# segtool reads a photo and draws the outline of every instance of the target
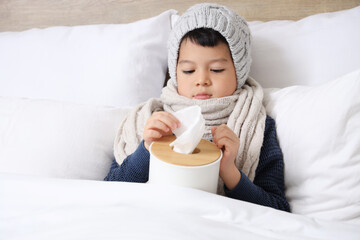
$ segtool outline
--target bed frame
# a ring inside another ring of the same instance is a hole
[[[190,6],[201,1],[189,0],[131,0],[65,0],[0,0],[0,32],[9,31],[20,31],[32,28],[42,28],[61,25],[68,26],[94,24],[126,23],[154,16],[168,9],[175,9],[182,13]],[[265,0],[239,0],[235,1],[217,0],[219,1],[208,0],[208,2],[214,2],[226,5],[231,8],[237,11],[249,21],[259,20],[262,21],[267,21],[276,19],[280,20],[284,19],[297,20],[307,16],[319,13],[335,11],[352,8],[360,5],[360,0]]]

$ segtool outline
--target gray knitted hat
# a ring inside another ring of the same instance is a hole
[[[251,63],[250,48],[251,37],[247,22],[234,11],[224,6],[216,4],[203,3],[201,4],[197,4],[188,9],[176,22],[170,34],[168,44],[168,63],[169,73],[172,81],[177,87],[176,73],[176,69],[180,42],[183,36],[190,31],[199,28],[211,28],[217,31],[224,36],[228,43],[230,49],[236,72],[237,78],[237,89],[241,88],[248,77]]]

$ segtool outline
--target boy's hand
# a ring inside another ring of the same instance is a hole
[[[156,112],[152,114],[152,115],[146,122],[143,135],[145,148],[149,151],[149,148],[152,142],[156,140],[161,138],[163,136],[172,135],[172,129],[176,129],[176,128],[180,127],[180,121],[176,118],[170,113],[161,111],[163,112]]]
[[[223,150],[223,156],[220,163],[220,176],[223,180],[227,188],[231,190],[237,185],[240,180],[241,176],[240,172],[235,165],[235,161],[240,144],[240,140],[237,136],[229,127],[224,124],[217,127],[215,125],[211,130],[213,136],[213,140],[217,147]]]

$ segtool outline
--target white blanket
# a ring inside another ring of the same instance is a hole
[[[299,215],[288,213],[257,205],[216,195],[198,190],[171,186],[162,186],[147,184],[96,181],[88,180],[70,180],[24,176],[20,175],[0,174],[0,239],[53,239],[167,239],[288,239],[360,239],[360,231],[358,226],[337,222],[322,221]]]

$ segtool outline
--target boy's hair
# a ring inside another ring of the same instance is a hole
[[[180,44],[185,40],[189,39],[192,43],[198,44],[204,47],[213,47],[217,46],[220,42],[225,43],[228,47],[228,43],[224,36],[222,35],[217,31],[213,29],[209,28],[197,28],[186,33],[183,37],[180,42]]]

